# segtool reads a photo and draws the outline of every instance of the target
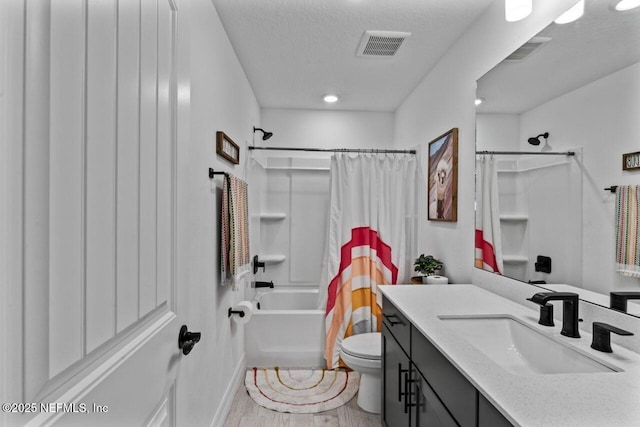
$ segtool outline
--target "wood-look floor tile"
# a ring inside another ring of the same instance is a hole
[[[235,396],[228,416],[223,427],[378,427],[382,425],[380,415],[367,413],[357,406],[357,396],[346,404],[336,409],[314,414],[297,414],[283,413],[267,409],[255,403],[247,393],[242,385]]]

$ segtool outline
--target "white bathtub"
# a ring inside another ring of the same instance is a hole
[[[245,348],[248,366],[283,367],[325,367],[324,352],[325,345],[324,310],[316,310],[318,302],[318,290],[306,288],[290,288],[286,287],[260,291],[254,300],[254,311],[251,319],[245,326]],[[260,309],[255,308],[259,305]]]

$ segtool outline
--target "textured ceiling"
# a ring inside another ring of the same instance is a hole
[[[537,35],[553,38],[521,62],[502,62],[479,80],[477,94],[486,100],[476,109],[480,113],[521,113],[563,94],[640,61],[640,8],[624,12],[614,12],[609,7],[610,1],[598,0],[587,0],[584,16],[575,22],[562,25],[552,23]]]
[[[367,111],[394,111],[415,88],[453,43],[493,0],[233,0],[213,0],[222,22],[256,95],[259,105],[264,108],[318,109],[324,108]],[[404,42],[396,55],[390,58],[357,57],[357,50],[365,30],[401,31],[413,33]],[[338,92],[341,98],[339,104],[328,107],[320,98],[327,92]]]

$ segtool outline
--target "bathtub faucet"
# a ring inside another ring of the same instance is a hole
[[[262,281],[257,281],[253,282],[255,288],[274,288],[274,286],[273,281],[268,282]]]

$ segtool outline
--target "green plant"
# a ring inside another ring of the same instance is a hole
[[[433,275],[437,270],[441,270],[443,268],[444,264],[440,261],[436,259],[431,255],[426,255],[422,254],[415,260],[414,267],[415,265],[414,271],[421,273],[428,276]]]

